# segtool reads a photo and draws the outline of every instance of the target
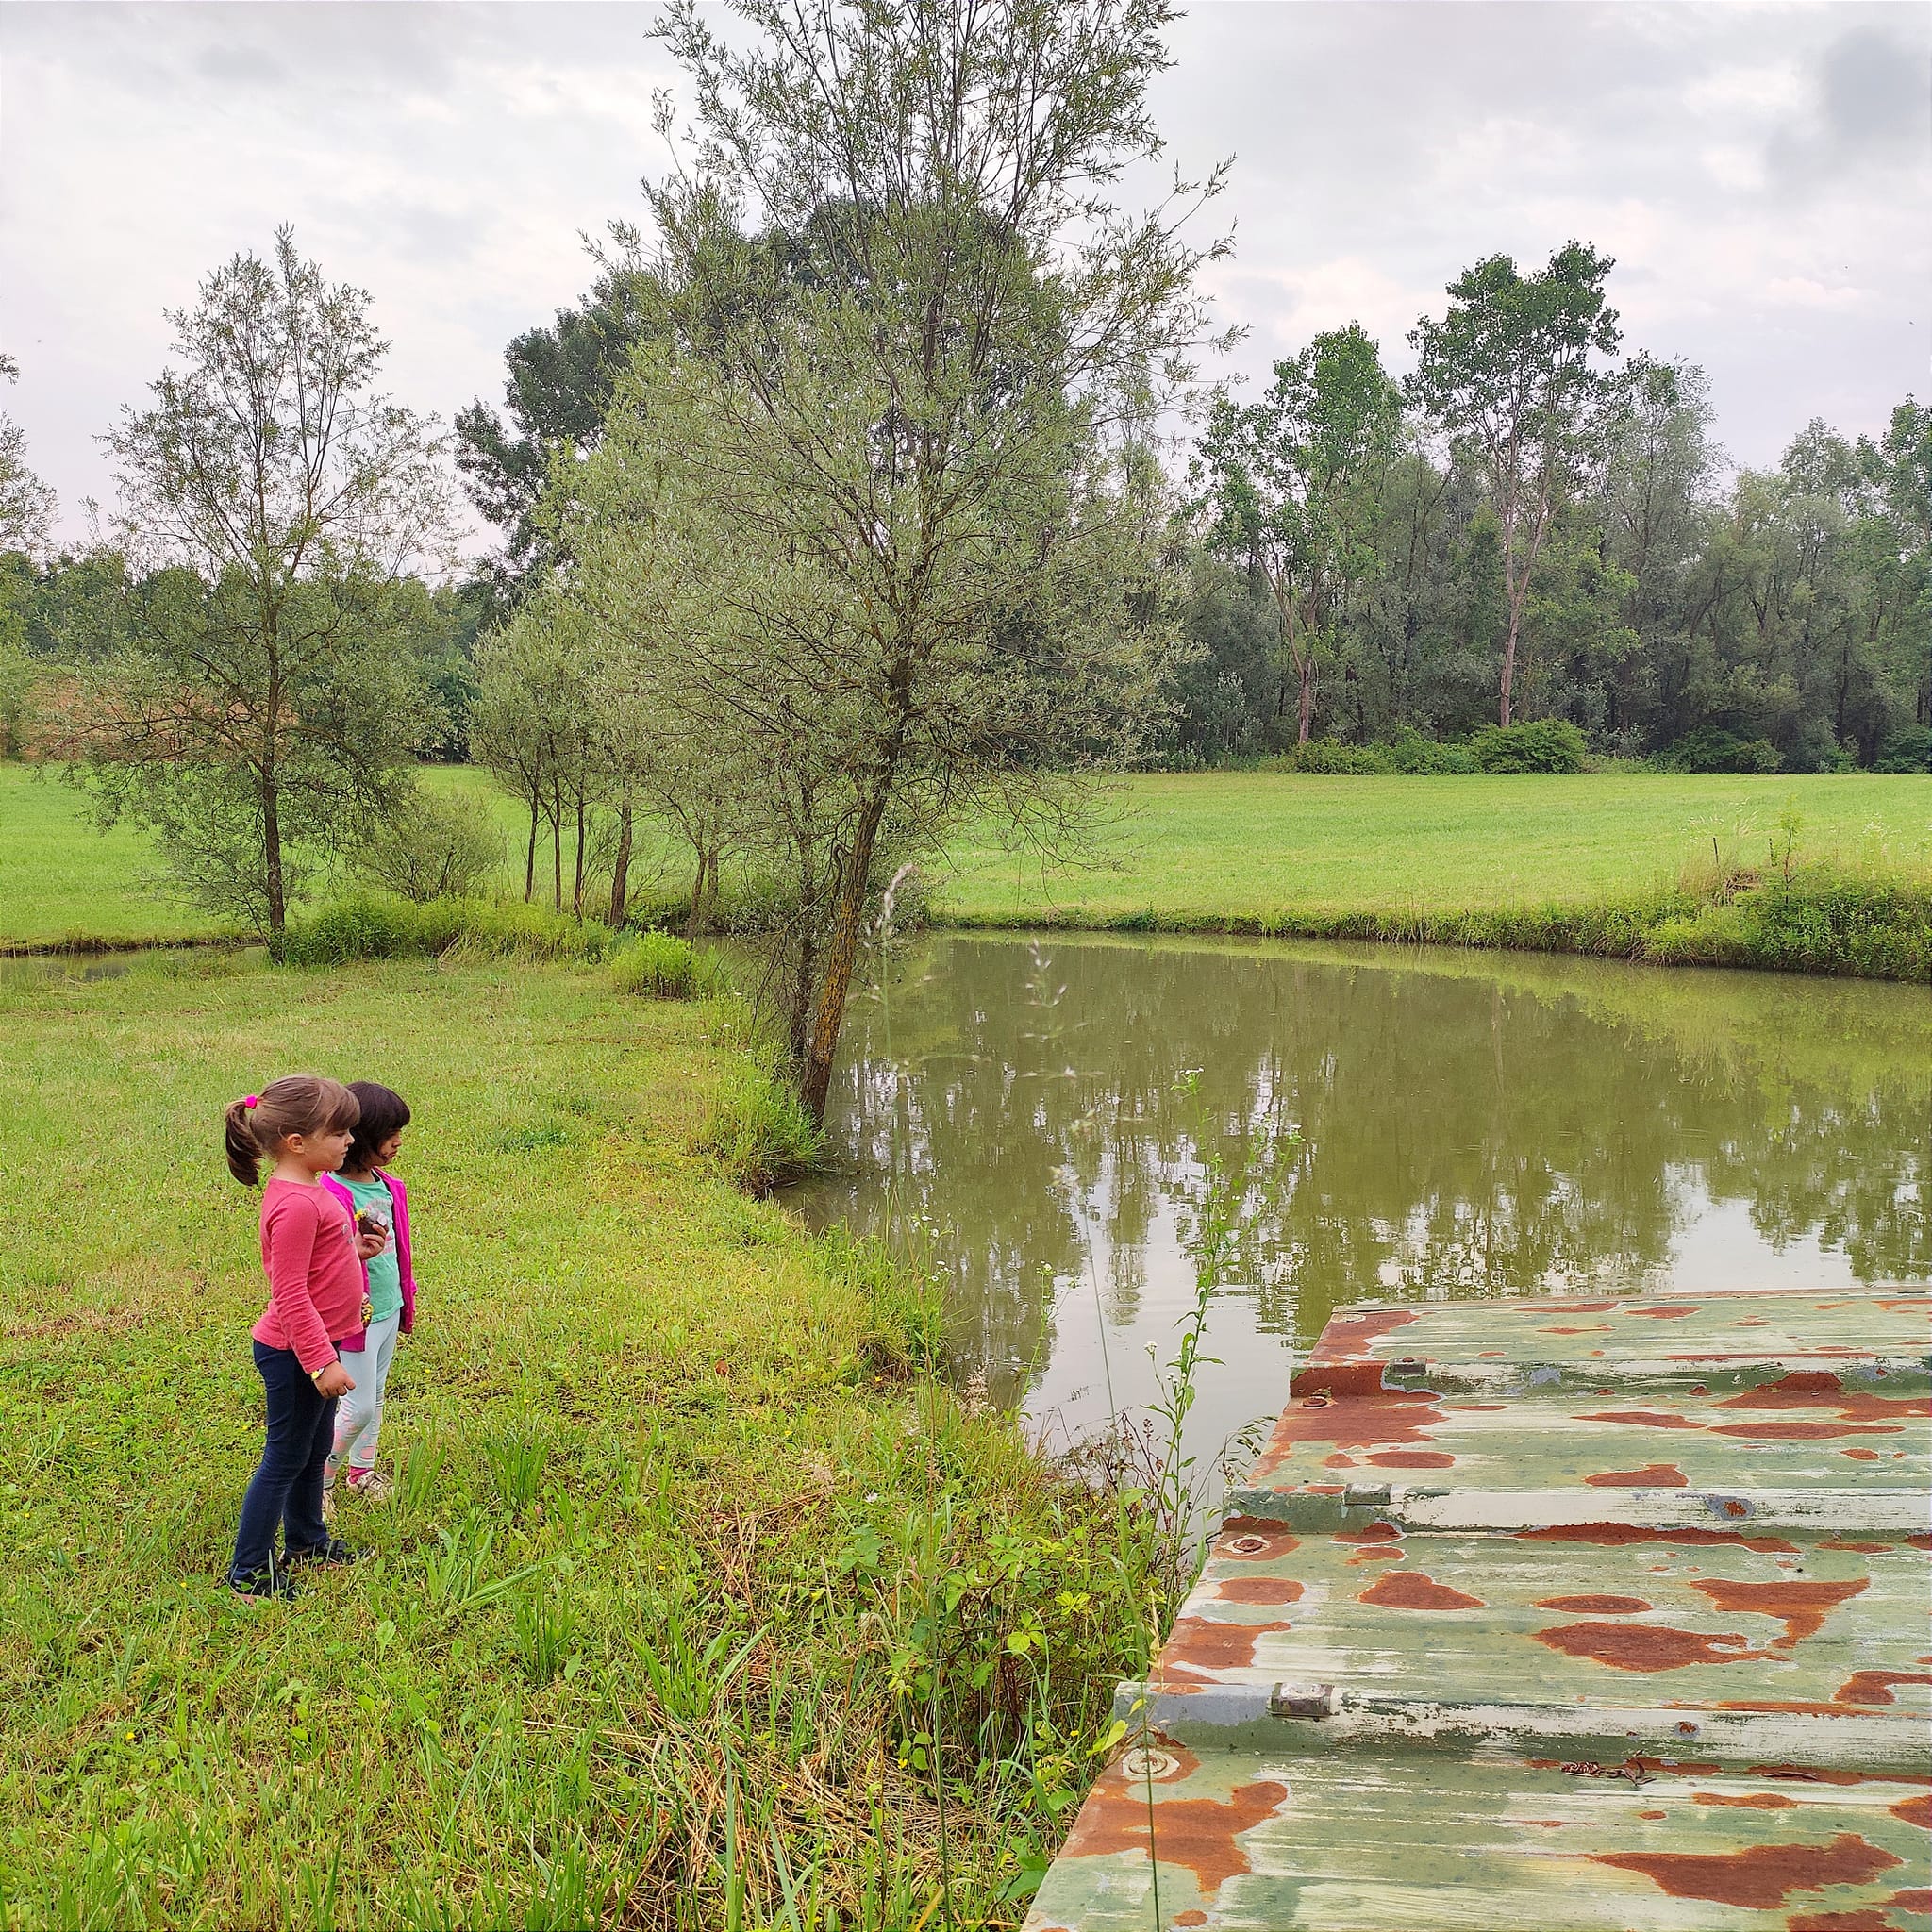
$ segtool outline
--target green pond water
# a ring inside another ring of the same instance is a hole
[[[1059,1446],[1150,1402],[1206,1268],[1215,1283],[1190,1444],[1202,1455],[1284,1403],[1290,1371],[1336,1307],[1358,1300],[1923,1281],[1932,1274],[1925,1196],[1932,1139],[1932,997],[1922,988],[1406,948],[1074,937],[940,936],[917,943],[853,1000],[827,1124],[841,1171],[794,1192],[791,1202],[815,1225],[839,1221],[909,1247],[943,1275],[953,1367]]]

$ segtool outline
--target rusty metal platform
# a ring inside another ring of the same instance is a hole
[[[1424,1932],[1932,1931],[1932,1293],[1904,1290],[1361,1306],[1337,1314],[1312,1354],[1147,1682],[1120,1687],[1127,1743],[1094,1786],[1026,1921],[1027,1932]]]

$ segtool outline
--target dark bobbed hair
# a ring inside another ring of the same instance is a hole
[[[356,1126],[361,1107],[353,1090],[337,1081],[317,1075],[296,1074],[275,1078],[257,1096],[230,1103],[225,1112],[225,1146],[229,1170],[237,1180],[251,1187],[257,1184],[262,1160],[272,1158],[278,1144],[291,1135],[311,1135]]]
[[[393,1090],[375,1082],[355,1081],[347,1089],[359,1105],[359,1117],[343,1166],[372,1170],[376,1164],[376,1149],[409,1123],[412,1115],[407,1103]]]

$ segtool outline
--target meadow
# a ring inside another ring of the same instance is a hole
[[[456,957],[306,971],[225,951],[0,964],[0,1182],[15,1208],[0,1224],[0,1925],[796,1927],[1011,1924],[1088,1778],[1113,1681],[1145,1659],[1143,1624],[1164,1600],[1145,1507],[1048,1469],[1004,1421],[951,1395],[933,1371],[933,1314],[918,1277],[875,1253],[813,1236],[732,1183],[723,1157],[761,1091],[727,1003],[635,998],[612,963],[530,965]],[[398,1478],[391,1503],[343,1503],[337,1530],[374,1553],[285,1606],[235,1599],[222,1581],[240,1497],[259,1449],[260,1396],[246,1333],[262,1302],[254,1195],[226,1175],[217,1132],[225,1102],[291,1067],[384,1078],[416,1108],[399,1165],[411,1185],[423,1303],[392,1380],[380,1459]]]
[[[957,841],[935,901],[947,921],[966,924],[1113,925],[1137,921],[1170,929],[1213,928],[1233,919],[1478,911],[1531,905],[1582,905],[1667,891],[1723,867],[1762,869],[1784,841],[1780,817],[1796,813],[1795,856],[1889,870],[1932,872],[1932,777],[1862,775],[1777,778],[1618,773],[1573,776],[1335,777],[1265,773],[1139,774],[1119,786],[1082,865],[1048,868],[987,838]]]
[[[925,915],[939,924],[1182,931],[1375,940],[1591,954],[1660,963],[1749,966],[1913,980],[1932,974],[1932,777],[1859,775],[1776,778],[1609,774],[1573,776],[1341,777],[1263,773],[1135,774],[1101,791],[1085,841],[1052,858],[1010,850],[990,830],[965,832],[929,871]],[[220,935],[220,924],[166,897],[138,834],[91,830],[77,793],[26,767],[0,765],[0,949]],[[486,774],[470,768],[426,768],[424,784],[491,813],[505,841],[495,891],[521,897],[525,822]],[[640,918],[680,918],[688,888],[686,862],[677,845],[645,827],[632,870],[632,906]]]

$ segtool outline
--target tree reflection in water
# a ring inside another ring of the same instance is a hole
[[[1192,1289],[1187,1218],[1209,1156],[1244,1176],[1243,1261],[1211,1327],[1202,1415],[1223,1434],[1280,1405],[1291,1358],[1341,1303],[1360,1299],[1923,1279],[1932,1273],[1924,1194],[1932,1082],[1932,1005],[1919,989],[1532,958],[1228,942],[945,936],[921,942],[854,1005],[827,1124],[844,1171],[795,1197],[806,1216],[889,1234],[915,1222],[947,1279],[951,1345],[961,1369],[984,1374],[992,1396],[1078,1431],[1107,1418],[1106,1367],[1124,1404],[1144,1400]]]

